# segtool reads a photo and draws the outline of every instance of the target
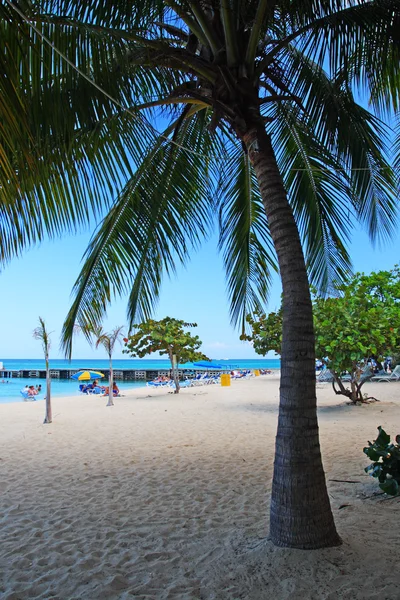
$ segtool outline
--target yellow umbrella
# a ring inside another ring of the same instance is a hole
[[[81,381],[85,381],[93,379],[103,378],[104,376],[105,375],[99,372],[87,370],[86,370],[75,373],[70,377],[72,378]]]

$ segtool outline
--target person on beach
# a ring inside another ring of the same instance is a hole
[[[36,390],[39,395],[39,392],[40,394],[42,387],[40,383],[37,387],[36,385]]]
[[[99,385],[98,381],[99,380],[95,379],[92,384],[89,384],[86,389],[90,389],[94,390],[97,388],[98,388],[104,392],[106,388],[103,386]]]
[[[385,371],[385,372],[390,373],[391,371],[391,365],[392,361],[391,357],[385,357],[384,364],[383,362],[383,367]]]
[[[116,397],[120,395],[120,391],[116,383],[114,381],[113,386],[113,396]],[[109,394],[109,386],[107,386],[104,390],[104,396],[108,396]]]
[[[35,389],[34,385],[32,385],[28,387],[28,396],[32,396],[33,397],[37,395],[38,393],[39,392]]]

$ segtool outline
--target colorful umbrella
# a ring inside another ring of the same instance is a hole
[[[87,381],[87,380],[103,378],[104,376],[105,375],[99,372],[87,370],[83,370],[85,371],[80,371],[72,375],[71,378],[81,381]]]

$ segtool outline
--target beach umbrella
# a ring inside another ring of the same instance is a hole
[[[84,370],[76,373],[71,376],[73,379],[81,381],[87,381],[87,380],[103,378],[104,376],[105,375],[99,372],[88,370]]]
[[[219,369],[227,369],[228,365],[223,365],[209,361],[199,361],[201,362],[197,362],[193,363],[194,366],[200,368]]]

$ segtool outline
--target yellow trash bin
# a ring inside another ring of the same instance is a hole
[[[230,374],[222,374],[221,377],[221,386],[230,386],[231,384],[231,379]]]
[[[256,376],[260,376],[260,371],[258,370],[254,370],[254,375]]]

